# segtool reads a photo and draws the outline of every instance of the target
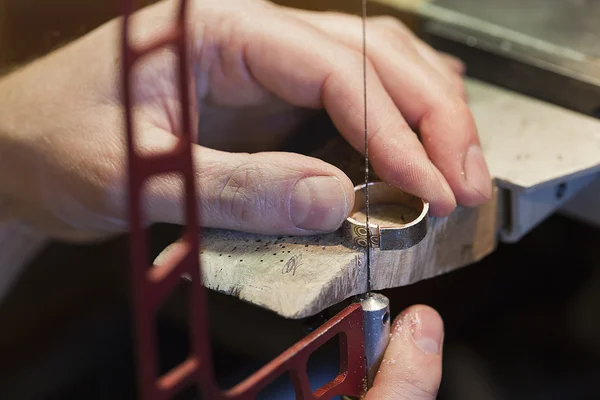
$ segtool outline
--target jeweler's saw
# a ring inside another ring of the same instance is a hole
[[[329,399],[336,396],[362,397],[371,385],[389,339],[390,322],[389,301],[384,296],[371,292],[369,269],[373,244],[379,246],[386,234],[369,223],[369,192],[367,108],[366,61],[366,0],[362,0],[365,95],[365,198],[364,223],[354,220],[354,233],[366,235],[364,248],[367,253],[367,291],[334,317],[251,376],[229,390],[222,391],[216,383],[213,371],[207,324],[208,309],[198,256],[200,247],[196,193],[192,160],[193,124],[188,77],[190,65],[187,52],[186,21],[188,0],[181,0],[177,17],[168,33],[143,47],[133,45],[130,39],[131,16],[134,10],[134,0],[124,0],[123,39],[123,100],[125,109],[128,149],[130,226],[131,232],[131,253],[137,357],[141,397],[145,399],[170,399],[192,385],[206,399],[254,399],[264,388],[281,375],[290,373],[297,397],[303,399]],[[171,151],[159,155],[143,156],[136,152],[132,88],[134,66],[145,56],[167,46],[174,47],[178,56],[177,71],[181,111],[181,134],[179,142]],[[154,267],[147,258],[148,240],[144,227],[142,189],[145,182],[156,174],[178,172],[184,178],[185,196],[185,232],[175,254],[171,254],[169,261]],[[186,360],[162,376],[158,372],[157,340],[154,322],[159,308],[180,283],[184,273],[191,280],[190,317],[191,352]],[[313,392],[307,374],[307,362],[312,353],[336,335],[340,336],[340,372],[335,379]],[[395,236],[388,238],[388,245],[398,249],[407,244],[399,238]],[[382,189],[378,189],[378,198],[381,198]],[[383,198],[389,197],[383,190]]]

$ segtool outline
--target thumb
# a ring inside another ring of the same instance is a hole
[[[286,234],[295,235],[334,231],[340,226],[353,206],[354,199],[353,184],[342,171],[318,159],[291,153],[270,152],[251,154],[229,153],[196,146],[193,150],[200,222],[202,226],[265,234]],[[183,203],[183,184],[180,180],[170,177],[158,179],[150,183],[148,199],[148,217],[154,222],[183,223],[184,214]]]
[[[372,388],[366,395],[365,400],[401,399],[408,400],[435,400],[441,382],[442,366],[442,358],[441,354],[443,338],[443,323],[438,313],[430,307],[420,305],[407,308],[394,322],[390,341]]]

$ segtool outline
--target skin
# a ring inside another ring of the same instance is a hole
[[[357,18],[333,13],[316,13],[285,8],[260,0],[192,0],[189,22],[191,77],[199,144],[193,147],[202,226],[271,234],[305,235],[337,230],[350,211],[354,202],[353,184],[342,171],[320,160],[296,154],[276,152],[277,146],[305,117],[325,109],[343,137],[359,151],[363,150],[364,131],[361,21]],[[114,20],[76,41],[0,79],[0,205],[3,213],[60,240],[83,241],[103,239],[127,230],[125,141],[120,86],[120,20]],[[476,127],[468,107],[461,77],[464,68],[460,61],[435,52],[392,18],[373,18],[368,21],[368,114],[370,163],[382,179],[430,202],[432,215],[448,216],[458,204],[477,207],[492,196],[491,178],[481,153]],[[138,150],[143,154],[157,154],[176,145],[180,129],[177,87],[172,70],[175,54],[165,49],[143,59],[133,80]],[[441,371],[441,356],[422,352],[414,338],[403,335],[392,341],[388,351],[402,353],[402,363],[385,364],[369,398],[434,398]],[[183,223],[181,181],[169,174],[150,181],[145,189],[147,222]],[[177,3],[165,1],[139,11],[133,19],[133,43],[142,46],[167,33]],[[430,326],[441,343],[442,322],[434,311],[421,307],[423,326]]]

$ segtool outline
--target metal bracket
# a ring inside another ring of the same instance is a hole
[[[505,182],[496,182],[500,191],[499,210],[501,214],[500,241],[508,243],[513,243],[518,241],[547,218],[559,210],[597,178],[600,174],[590,174],[585,176],[548,185],[538,186],[527,189],[520,188]]]

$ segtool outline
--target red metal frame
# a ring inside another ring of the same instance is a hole
[[[192,115],[189,86],[189,59],[185,26],[188,0],[181,0],[178,16],[170,33],[143,48],[136,47],[129,41],[130,17],[134,10],[134,0],[123,0],[125,8],[123,23],[123,88],[128,150],[130,227],[131,233],[131,255],[137,359],[140,393],[144,400],[168,399],[192,385],[207,399],[253,399],[276,378],[289,371],[298,399],[328,399],[342,394],[359,397],[365,391],[365,364],[363,350],[363,315],[360,305],[353,304],[241,383],[226,392],[219,389],[214,378],[207,320],[207,301],[201,277],[199,259],[199,233],[195,182],[192,159]],[[182,130],[179,142],[171,151],[159,155],[143,156],[136,152],[134,141],[132,75],[135,64],[151,52],[170,45],[174,46],[178,54],[177,69],[182,122]],[[146,181],[155,174],[178,172],[184,178],[186,226],[179,253],[163,266],[152,266],[148,259],[148,242],[142,207],[142,189]],[[155,319],[161,305],[181,281],[180,276],[185,273],[191,278],[190,320],[191,352],[186,360],[163,376],[158,376],[158,354]],[[309,357],[317,349],[339,333],[340,337],[341,372],[335,379],[312,393],[306,369]]]

